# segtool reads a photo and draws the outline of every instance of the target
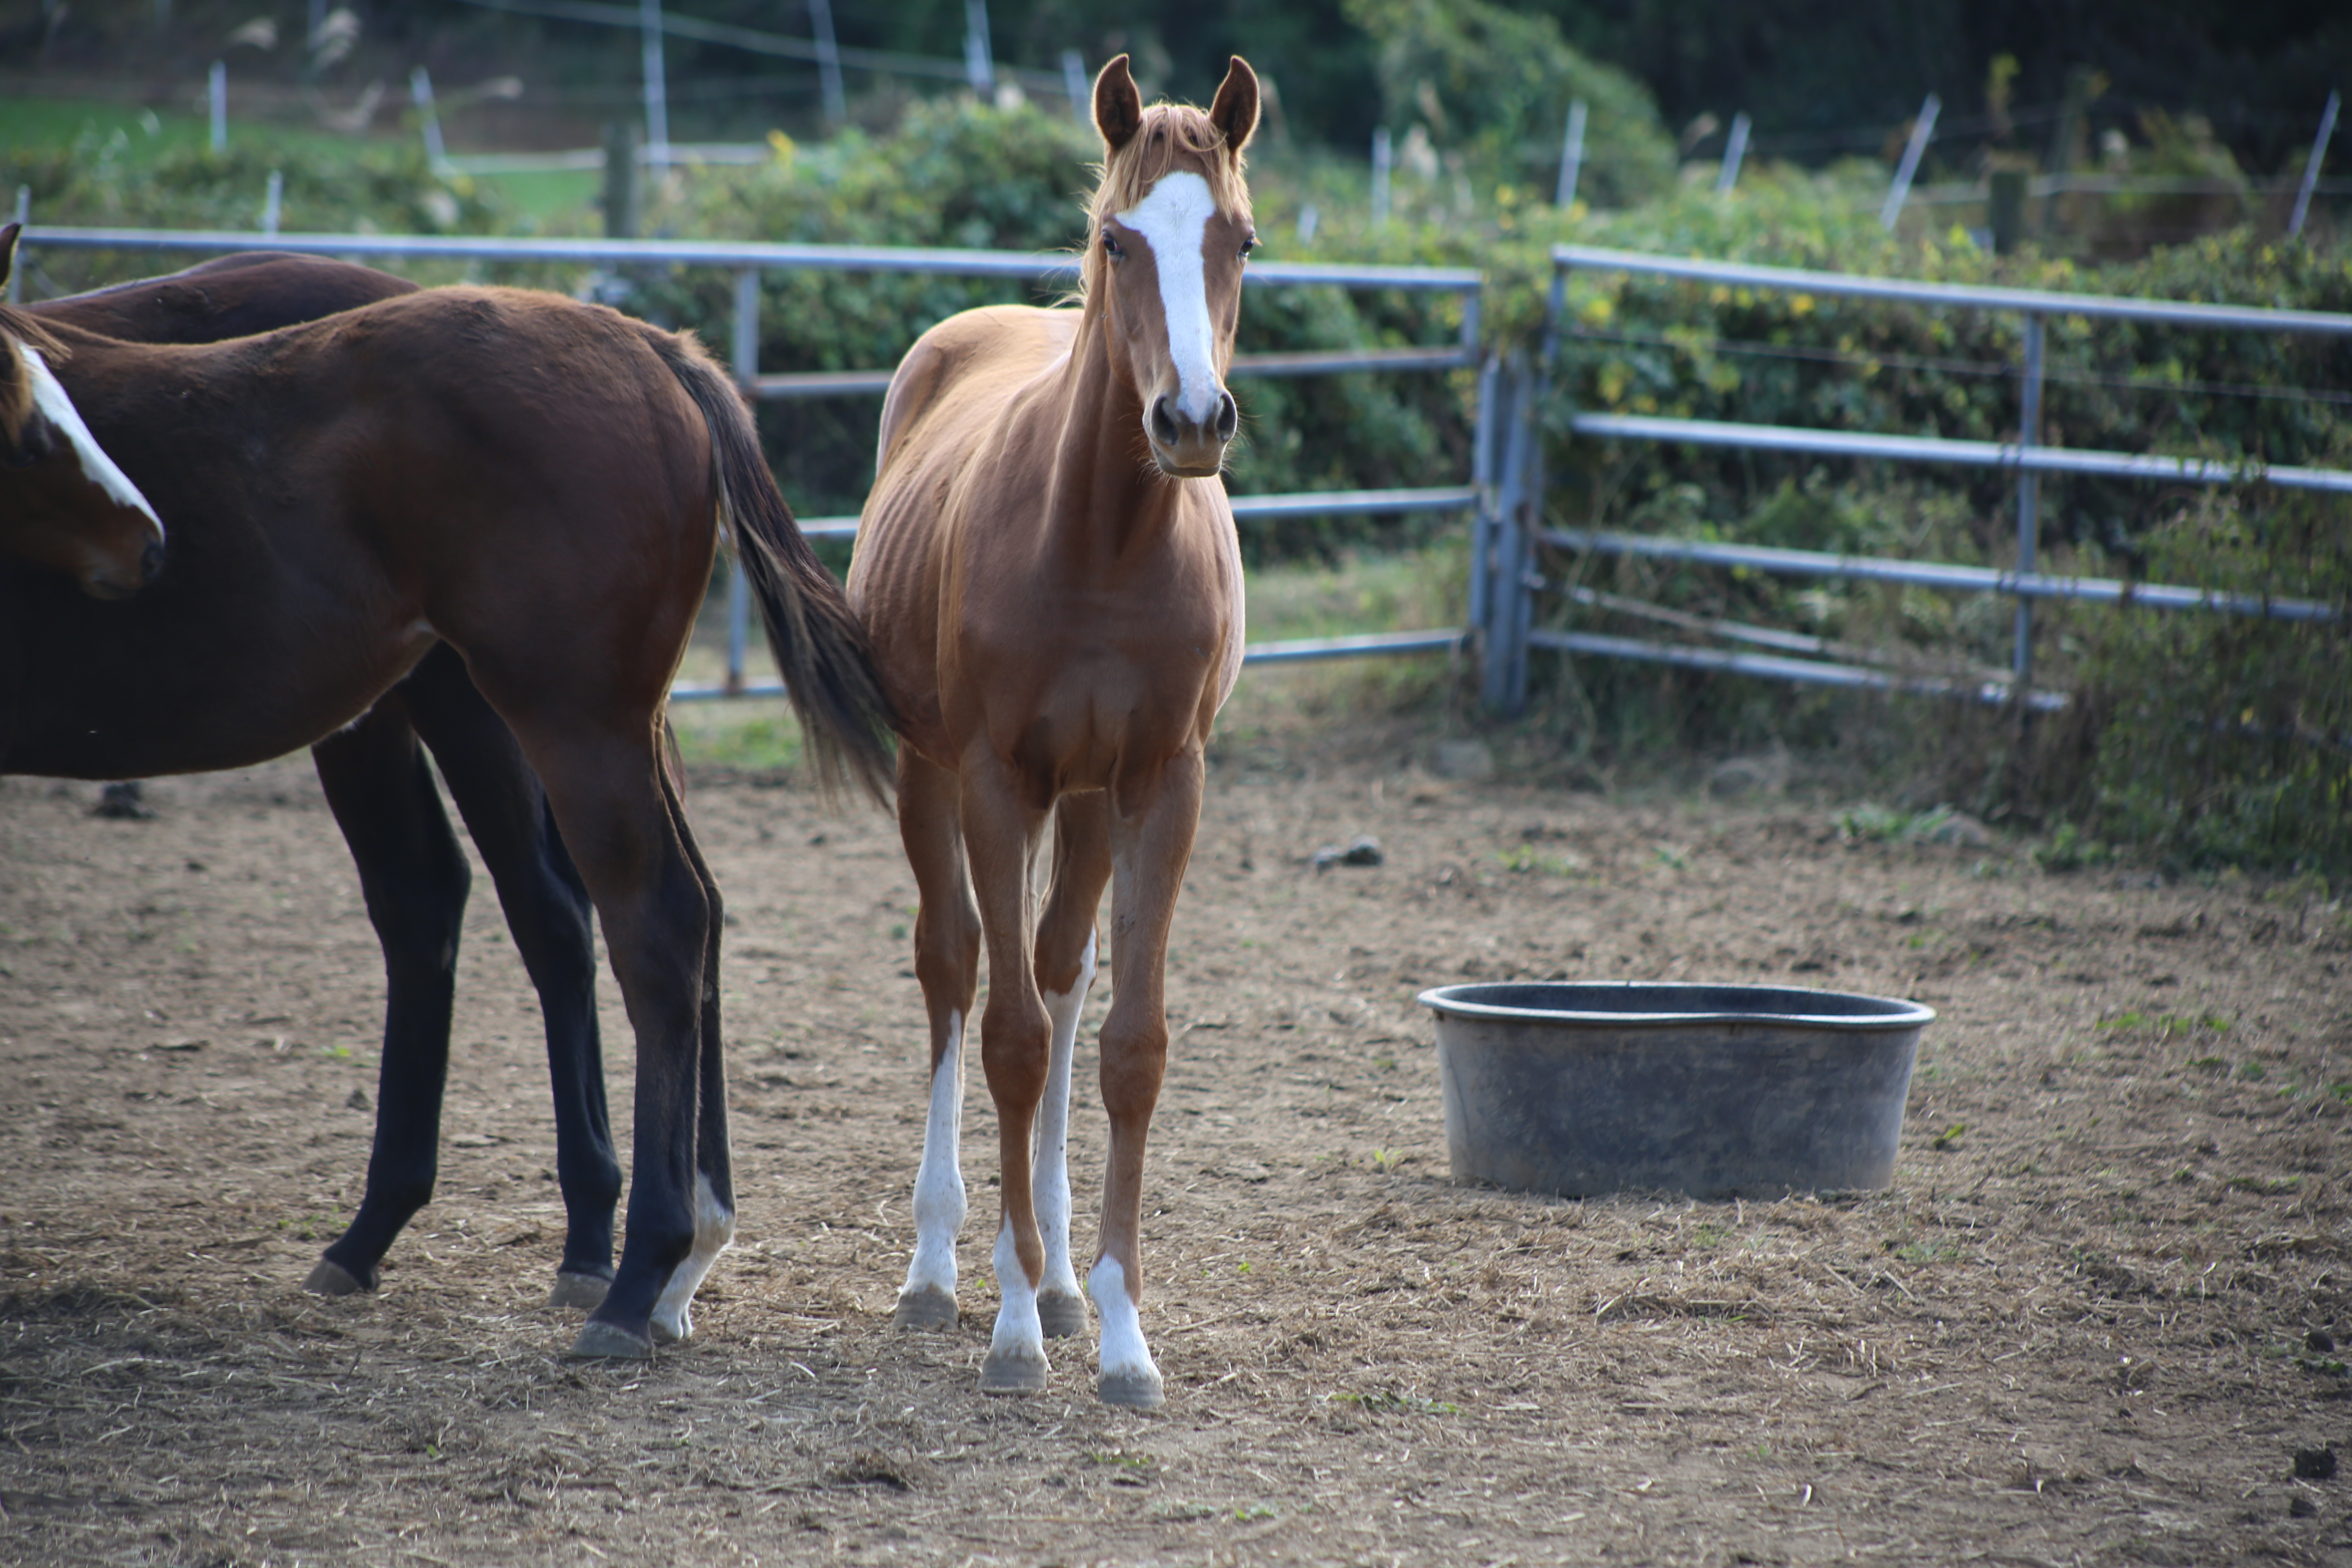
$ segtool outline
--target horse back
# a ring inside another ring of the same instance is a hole
[[[331,258],[276,252],[252,252],[224,258],[169,275],[142,279],[32,305],[31,313],[47,321],[60,321],[114,339],[152,343],[194,344],[272,331],[419,290],[415,283],[385,272]]]

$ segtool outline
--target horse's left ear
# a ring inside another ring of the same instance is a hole
[[[1260,115],[1261,93],[1258,77],[1244,58],[1232,56],[1228,72],[1217,92],[1208,113],[1213,122],[1223,133],[1229,155],[1238,156],[1255,132]]]
[[[22,226],[16,222],[11,222],[0,229],[0,287],[4,287],[14,269],[16,247]]]

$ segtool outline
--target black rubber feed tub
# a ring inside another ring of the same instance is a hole
[[[1889,1184],[1918,1037],[1934,1011],[1914,1002],[1792,987],[1601,983],[1456,984],[1420,994],[1435,1014],[1447,1142],[1454,1179],[1580,1197],[1626,1189],[1670,1189],[1706,1198],[1773,1198],[1791,1192],[1877,1188]]]

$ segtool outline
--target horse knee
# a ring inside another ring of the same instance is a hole
[[[1107,1022],[1099,1037],[1099,1070],[1102,1097],[1107,1110],[1115,1118],[1129,1115],[1149,1116],[1155,1105],[1164,1079],[1169,1035],[1163,1022],[1148,1028],[1118,1028]]]

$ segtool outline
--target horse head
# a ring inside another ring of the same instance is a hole
[[[152,506],[99,444],[49,364],[67,353],[57,337],[20,311],[0,306],[0,552],[72,575],[94,598],[125,598],[145,585],[163,563],[164,530]],[[12,268],[19,225],[0,227],[0,285]]]
[[[1223,382],[1233,353],[1245,258],[1255,243],[1242,153],[1256,125],[1261,97],[1257,79],[1246,62],[1235,56],[1209,110],[1166,103],[1144,108],[1124,54],[1108,63],[1094,84],[1094,114],[1105,145],[1104,177],[1092,205],[1094,237],[1084,266],[1089,306],[1099,300],[1113,363],[1140,401],[1144,437],[1159,470],[1174,478],[1207,477],[1219,473],[1238,424],[1237,406]]]

